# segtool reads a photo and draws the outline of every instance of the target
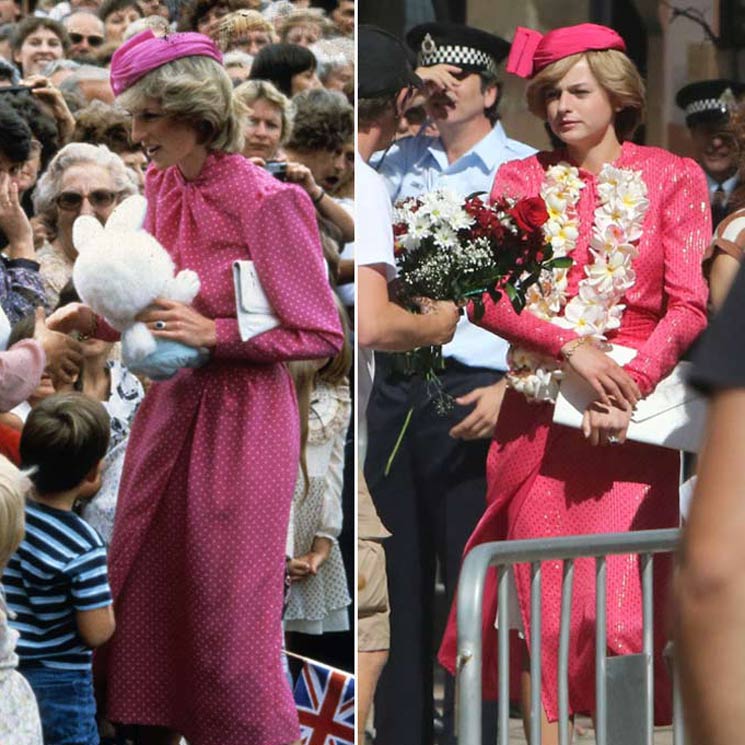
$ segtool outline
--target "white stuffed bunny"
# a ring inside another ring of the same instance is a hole
[[[135,321],[135,317],[157,298],[165,298],[189,304],[199,292],[200,284],[198,275],[193,270],[183,270],[174,276],[175,266],[170,256],[154,237],[143,229],[147,205],[146,199],[138,194],[124,200],[112,213],[105,226],[92,216],[79,216],[73,225],[73,243],[78,252],[73,271],[73,281],[81,300],[106,319],[111,326],[122,333],[122,356],[125,364],[137,370],[143,360],[154,353],[159,345],[145,324]],[[204,356],[198,350],[179,344],[185,348],[186,356]],[[178,366],[194,366],[195,363],[182,360]]]

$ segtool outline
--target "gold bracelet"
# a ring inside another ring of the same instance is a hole
[[[588,342],[592,340],[590,336],[583,336],[574,340],[567,345],[566,349],[562,350],[562,355],[565,360],[569,360],[579,347]]]

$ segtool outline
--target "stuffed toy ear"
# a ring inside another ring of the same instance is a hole
[[[88,247],[103,236],[104,232],[104,228],[101,224],[98,219],[89,215],[83,215],[76,219],[73,226],[73,244],[76,250],[80,253],[84,253]]]
[[[139,194],[135,194],[122,201],[114,210],[108,219],[106,225],[106,229],[121,232],[135,231],[141,229],[144,223],[147,207],[147,200]]]

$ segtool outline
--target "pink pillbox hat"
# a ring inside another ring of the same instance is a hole
[[[151,29],[147,29],[133,37],[116,50],[112,58],[110,73],[111,86],[115,95],[119,95],[151,71],[173,60],[191,56],[208,56],[222,65],[222,55],[213,41],[203,34],[194,32],[174,33],[161,37],[156,36]]]
[[[536,31],[522,27],[517,27],[506,67],[506,71],[524,78],[532,77],[550,64],[566,57],[588,51],[614,49],[625,52],[626,48],[625,42],[617,32],[607,27],[595,24],[586,23],[553,30],[544,35]]]

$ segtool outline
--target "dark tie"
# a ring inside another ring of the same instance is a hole
[[[713,227],[716,228],[717,224],[726,216],[726,193],[720,184],[712,194],[711,203],[711,207]]]

